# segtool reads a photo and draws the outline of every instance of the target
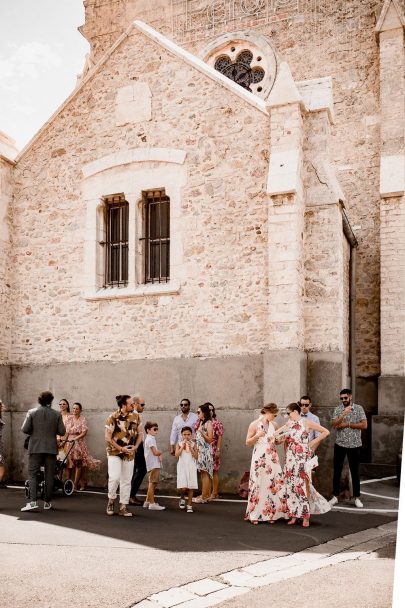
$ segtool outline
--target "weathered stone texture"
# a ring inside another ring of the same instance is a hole
[[[0,156],[0,312],[0,365],[9,362],[10,358],[11,324],[11,272],[10,265],[11,248],[10,235],[11,213],[10,205],[12,196],[12,171],[13,167],[12,164]]]
[[[141,358],[260,352],[268,342],[266,301],[268,288],[264,262],[267,245],[267,212],[264,195],[269,144],[268,117],[172,56],[139,33],[134,32],[44,132],[19,162],[16,171],[13,263],[18,272],[15,288],[12,363],[100,360],[104,359],[123,360]],[[123,149],[165,146],[187,150],[188,181],[182,196],[182,220],[185,230],[184,248],[185,278],[179,296],[151,297],[135,300],[87,302],[82,299],[85,210],[82,203],[82,166],[92,160]],[[152,94],[152,121],[116,127],[114,100],[118,89],[139,78],[146,75]]]

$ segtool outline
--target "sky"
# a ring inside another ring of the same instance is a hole
[[[17,148],[22,149],[75,88],[77,75],[81,73],[90,46],[77,29],[84,21],[84,13],[83,0],[0,0],[0,129],[16,141]]]

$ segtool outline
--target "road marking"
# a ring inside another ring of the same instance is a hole
[[[368,508],[346,507],[341,507],[333,506],[332,509],[335,510],[342,510],[361,513],[362,512],[370,512],[391,513],[398,513],[398,509],[382,509],[374,508],[376,509]]]
[[[398,477],[394,476],[387,476],[389,477],[378,478],[369,480],[365,480],[360,482],[361,485],[364,484],[374,483],[382,481],[395,479]]]
[[[394,500],[399,501],[399,497],[392,497],[384,495],[382,495],[366,492],[363,491],[361,494],[364,495],[391,500]]]

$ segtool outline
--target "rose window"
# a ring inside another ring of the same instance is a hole
[[[228,55],[223,55],[216,60],[214,65],[215,69],[244,88],[252,92],[251,85],[256,84],[262,81],[265,75],[265,70],[258,66],[250,67],[253,59],[253,53],[249,50],[242,50],[233,62]]]

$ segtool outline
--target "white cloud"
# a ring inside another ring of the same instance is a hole
[[[4,89],[10,90],[15,88],[15,84],[22,79],[28,78],[32,80],[36,79],[44,72],[61,64],[61,56],[54,51],[49,45],[36,41],[31,41],[13,49],[10,55],[7,57],[0,58],[0,86]]]

